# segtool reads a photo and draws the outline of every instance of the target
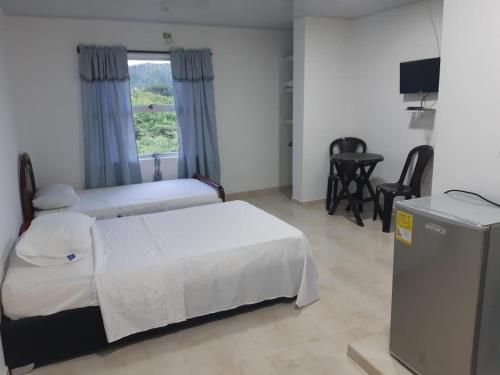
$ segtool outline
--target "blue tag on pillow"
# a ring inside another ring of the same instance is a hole
[[[75,254],[71,254],[67,256],[68,260],[71,261],[75,259],[76,258]]]

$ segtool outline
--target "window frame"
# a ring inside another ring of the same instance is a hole
[[[175,112],[175,104],[156,104],[152,103],[149,105],[132,105],[132,114],[137,113],[164,113]],[[127,52],[127,60],[131,60],[158,61],[170,61],[170,54],[166,52],[164,53],[157,53]],[[179,153],[176,151],[174,152],[167,152],[159,153],[161,158],[169,158],[178,157]],[[146,160],[154,158],[154,154],[138,154],[139,160]],[[135,129],[135,122],[134,124],[134,131]]]

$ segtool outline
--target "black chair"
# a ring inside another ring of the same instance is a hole
[[[366,143],[361,139],[353,137],[347,137],[334,140],[330,145],[329,149],[330,157],[330,168],[328,180],[327,191],[326,209],[329,210],[333,199],[337,197],[338,192],[339,176],[335,170],[335,166],[332,160],[332,156],[337,153],[358,152],[366,153],[367,149]],[[363,185],[357,182],[356,197],[360,199],[362,198]],[[360,206],[360,212],[362,212],[362,206]],[[333,189],[333,195],[331,194]]]
[[[413,148],[409,153],[404,166],[402,173],[398,182],[379,185],[376,189],[376,201],[380,202],[380,195],[384,194],[383,218],[383,232],[390,232],[393,203],[395,198],[395,197],[402,196],[408,199],[415,197],[419,198],[421,195],[421,182],[423,173],[427,165],[433,156],[433,148],[427,145],[424,145]],[[417,157],[409,185],[403,185],[410,167],[415,157]],[[377,220],[377,210],[374,210],[373,220]]]

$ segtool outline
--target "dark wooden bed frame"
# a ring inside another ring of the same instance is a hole
[[[219,184],[207,177],[200,174],[196,174],[192,177],[208,185],[217,191],[218,193],[219,198],[224,202],[226,201],[225,191],[222,185]]]
[[[176,332],[182,329],[196,326],[201,324],[257,309],[261,307],[279,303],[291,303],[296,298],[279,298],[274,300],[265,301],[257,304],[241,306],[234,309],[190,319],[184,322],[178,323],[132,335],[111,344],[107,342],[100,307],[87,307],[63,311],[52,315],[32,317],[15,320],[10,319],[2,314],[0,330],[6,366],[18,374],[29,372],[33,368],[118,346],[163,334]],[[36,188],[32,164],[28,154],[21,154],[20,159],[20,189],[23,217],[21,233],[28,229],[34,216],[32,201]],[[225,200],[223,187],[199,175],[197,178],[217,189],[221,199]]]
[[[21,234],[28,229],[34,216],[34,208],[32,203],[36,190],[36,184],[31,159],[27,153],[22,153],[19,158],[19,175],[20,193],[22,212],[22,216],[23,222],[20,231]]]

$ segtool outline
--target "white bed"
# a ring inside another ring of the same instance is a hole
[[[61,311],[90,306],[98,306],[94,275],[94,256],[88,256],[79,261],[61,266],[47,267],[34,266],[19,258],[13,250],[9,260],[8,269],[2,288],[3,314],[15,320],[33,316],[47,316]]]
[[[2,298],[5,315],[12,319],[54,314],[59,311],[89,306],[100,306],[109,342],[133,333],[178,321],[280,297],[297,297],[296,303],[300,308],[314,301],[319,297],[316,267],[307,239],[300,231],[269,214],[247,203],[238,201],[146,215],[97,221],[93,229],[94,251],[81,261],[60,267],[35,267],[27,264],[12,254],[2,290]],[[154,316],[145,317],[141,315],[171,310],[172,306],[178,306],[181,313],[171,319]]]
[[[81,202],[73,206],[54,210],[35,210],[35,216],[54,212],[67,211],[80,212],[99,219],[103,219],[146,214],[221,202],[218,192],[212,187],[197,179],[179,179],[121,186],[76,191]]]
[[[31,159],[27,153],[22,153],[20,157],[19,167],[20,171],[20,187],[23,215],[23,226],[25,230],[33,218],[42,214],[60,211],[67,211],[80,212],[99,219],[136,215],[166,211],[225,201],[225,192],[222,186],[206,177],[198,174],[191,179],[185,179],[162,181],[122,186],[76,191],[80,202],[71,206],[54,210],[36,210],[33,206],[33,200],[37,191]],[[50,205],[49,207],[63,207]]]

